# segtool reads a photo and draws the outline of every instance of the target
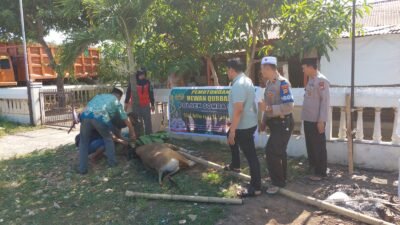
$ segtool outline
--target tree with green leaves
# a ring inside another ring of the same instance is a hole
[[[133,74],[136,69],[136,60],[133,51],[133,46],[138,40],[138,33],[148,9],[153,2],[152,0],[58,0],[63,9],[63,13],[68,17],[73,17],[84,13],[89,22],[83,27],[70,34],[67,40],[64,44],[62,54],[60,59],[63,64],[68,65],[72,65],[75,59],[84,49],[90,45],[107,41],[120,43],[122,47],[126,52],[127,58],[127,74]],[[131,79],[132,87],[133,108],[137,110],[138,104],[138,96],[136,90],[136,79]]]
[[[235,44],[233,40],[235,26],[233,26],[232,13],[234,5],[230,2],[225,0],[216,0],[212,1],[204,0],[157,0],[149,16],[152,20],[147,24],[147,28],[144,31],[143,43],[140,43],[139,48],[142,57],[155,56],[145,64],[150,64],[159,60],[158,56],[162,55],[171,56],[174,62],[168,61],[167,66],[174,68],[181,67],[196,70],[202,65],[202,60],[204,60],[211,72],[215,85],[219,84],[217,75],[213,60],[214,56],[227,50],[232,50]]]
[[[72,34],[64,47],[65,51],[61,58],[64,63],[72,62],[85,46],[108,40],[119,46],[119,52],[127,55],[119,60],[127,60],[127,71],[132,72],[138,62],[157,74],[187,70],[198,71],[201,65],[201,60],[205,60],[211,69],[215,84],[219,84],[213,59],[217,55],[229,50],[245,49],[247,56],[247,74],[252,76],[256,55],[258,51],[261,55],[269,53],[272,49],[274,54],[289,57],[309,51],[313,48],[317,48],[320,54],[326,54],[328,49],[333,47],[337,38],[350,27],[350,0],[318,0],[314,1],[298,0],[275,1],[269,0],[217,0],[213,1],[201,0],[171,0],[137,1],[121,0],[116,1],[106,0],[59,0],[67,18],[73,18],[83,14],[89,22],[81,30]],[[270,30],[276,30],[280,33],[281,39],[271,46],[263,46],[269,39],[268,35]],[[105,69],[110,69],[109,65],[105,65]],[[359,11],[360,16],[363,10],[361,7]],[[106,54],[114,52],[108,50]]]
[[[66,17],[60,10],[59,6],[55,0],[32,0],[30,1],[24,1],[23,6],[25,22],[26,36],[27,40],[30,41],[39,43],[44,49],[49,59],[49,67],[56,71],[57,75],[57,89],[60,93],[64,91],[64,67],[56,62],[56,58],[44,38],[48,35],[51,30],[62,31],[70,31],[82,26],[87,22],[80,15],[76,17]],[[22,41],[22,35],[20,22],[19,1],[11,0],[2,0],[0,11],[0,40],[5,41]]]
[[[255,60],[256,55],[259,50],[260,45],[263,45],[268,39],[268,32],[276,28],[277,27],[276,20],[281,14],[280,8],[284,3],[286,1],[260,0],[230,0],[231,4],[235,5],[233,13],[234,24],[239,32],[234,33],[239,35],[233,39],[239,40],[238,46],[241,50],[243,47],[246,51],[246,62],[247,66],[246,73],[248,76],[253,77]],[[263,48],[265,54],[269,48]]]
[[[128,61],[127,57],[125,44],[121,42],[115,41],[113,42],[103,42],[99,47],[101,54],[101,59],[99,63],[98,71],[98,79],[100,83],[123,84],[127,84],[127,79],[131,73],[128,70]]]
[[[173,36],[170,35],[171,32],[180,31],[180,27],[175,28],[175,26],[170,24],[175,23],[176,12],[172,11],[170,6],[165,0],[156,0],[154,4],[151,7],[146,18],[148,20],[140,33],[142,41],[135,44],[135,48],[138,61],[148,69],[153,76],[160,76],[174,73],[178,73],[178,74],[187,72],[188,68],[195,71],[199,68],[196,65],[196,59],[191,56],[191,51],[180,49],[178,45],[175,44]]]
[[[351,4],[352,0],[317,0],[313,1],[305,0],[285,0],[281,1],[263,0],[229,0],[234,4],[241,6],[236,8],[236,17],[235,24],[240,31],[239,36],[234,39],[240,40],[238,48],[244,47],[246,51],[247,61],[247,67],[246,74],[252,77],[256,54],[266,55],[272,52],[276,55],[290,57],[303,54],[315,49],[317,50],[319,55],[327,55],[329,49],[333,49],[337,40],[343,32],[350,32],[351,22]],[[275,44],[268,43],[268,32],[279,32],[280,38]],[[363,4],[357,10],[358,16],[362,16],[364,12],[368,12],[368,7],[365,0]]]
[[[276,44],[277,54],[288,57],[296,55],[302,56],[316,49],[319,56],[325,56],[329,59],[328,51],[335,49],[336,40],[340,38],[342,34],[351,32],[352,0],[316,0],[312,1],[303,0],[292,3],[285,3],[281,8],[281,15],[277,19],[278,26],[281,39]],[[356,11],[358,17],[362,17],[365,13],[369,13],[370,9],[366,0],[358,6]]]

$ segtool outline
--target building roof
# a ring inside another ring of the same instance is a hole
[[[372,9],[369,15],[366,15],[362,18],[357,18],[356,23],[362,24],[365,27],[375,27],[395,25],[400,25],[400,0],[382,0],[384,1],[375,2],[370,4],[371,5]]]
[[[356,36],[370,36],[374,35],[395,34],[400,34],[400,0],[384,0],[376,2],[370,4],[371,8],[372,8],[370,14],[362,16],[364,18],[357,18],[356,23],[361,25],[363,30]],[[349,34],[343,34],[342,37],[349,37]]]

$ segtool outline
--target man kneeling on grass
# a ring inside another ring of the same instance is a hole
[[[105,148],[105,143],[102,137],[97,131],[93,131],[91,135],[90,136],[90,142],[88,152],[89,157],[92,163],[95,163],[104,156]],[[112,121],[111,135],[113,140],[115,144],[120,144],[124,146],[124,147],[128,147],[129,143],[122,135],[121,130],[122,129],[126,127],[124,121],[120,120],[119,117],[114,117]],[[80,134],[78,134],[75,138],[75,143],[76,147],[79,147],[80,138]]]
[[[118,88],[114,88],[110,94],[104,94],[96,95],[88,104],[80,117],[81,120],[79,150],[79,159],[80,163],[78,172],[82,175],[88,173],[88,156],[90,141],[90,137],[93,131],[97,131],[103,139],[108,163],[111,167],[116,165],[115,154],[115,145],[111,135],[112,123],[111,118],[117,116],[122,120],[129,129],[129,135],[132,140],[136,139],[135,132],[129,118],[126,114],[120,101],[123,94],[122,90]]]

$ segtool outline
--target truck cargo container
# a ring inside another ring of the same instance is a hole
[[[18,84],[22,84],[26,82],[23,51],[23,46],[20,44],[0,43],[0,86],[15,86]],[[56,72],[49,67],[49,59],[43,47],[38,44],[29,44],[27,47],[27,56],[29,75],[32,82],[51,82],[56,80],[57,76]],[[99,62],[99,51],[95,48],[88,48],[81,54],[77,58],[74,64],[74,74],[77,79],[92,78],[97,76],[97,69]],[[54,57],[56,57],[57,47],[55,46],[49,46],[52,52]]]

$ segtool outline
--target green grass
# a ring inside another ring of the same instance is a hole
[[[75,173],[74,168],[77,163],[76,152],[74,146],[65,146],[54,150],[33,153],[22,158],[0,161],[0,220],[5,224],[131,224],[145,225],[168,224],[178,224],[180,220],[186,220],[188,224],[211,225],[226,215],[227,206],[215,204],[200,204],[159,200],[134,199],[125,197],[125,190],[142,192],[225,197],[233,197],[232,187],[236,180],[228,176],[217,174],[200,166],[195,166],[192,170],[179,172],[173,179],[177,184],[177,188],[168,182],[162,187],[158,185],[156,173],[145,169],[138,160],[126,161],[123,156],[119,156],[119,165],[114,168],[108,168],[104,160],[86,175],[82,176]],[[189,217],[190,214],[198,216],[195,221],[191,221]]]
[[[20,132],[30,131],[33,130],[38,129],[41,127],[36,127],[25,125],[20,124],[8,121],[2,117],[0,117],[0,137],[8,135],[13,134]]]
[[[199,204],[184,202],[138,199],[125,197],[126,190],[142,192],[224,197],[235,197],[235,185],[241,182],[237,179],[197,165],[189,170],[180,172],[173,178],[178,186],[174,186],[167,181],[161,188],[158,184],[156,172],[146,170],[138,160],[126,161],[123,156],[118,156],[119,164],[116,168],[107,168],[105,160],[90,169],[89,174],[82,176],[74,172],[77,164],[77,152],[74,146],[64,146],[57,149],[32,153],[24,157],[0,161],[0,224],[38,224],[42,225],[59,224],[134,224],[141,225],[178,224],[180,220],[186,220],[186,224],[212,225],[229,214],[229,206],[214,204]],[[194,155],[200,155],[209,160],[222,164],[230,160],[230,153],[227,147],[210,142],[196,143],[189,141],[171,141],[174,143],[191,150]],[[302,161],[291,159],[289,163],[289,179],[302,174],[301,165]],[[262,175],[266,176],[263,150],[258,150],[262,167]],[[243,157],[242,169],[248,174],[248,167]],[[188,215],[197,215],[196,220],[192,222]]]
[[[209,160],[222,165],[230,163],[231,157],[230,150],[227,145],[215,144],[217,143],[209,141],[201,142],[196,142],[188,140],[172,140],[171,143],[178,145],[187,149],[194,152]],[[306,166],[307,162],[306,158],[288,158],[288,180],[289,182],[295,178],[303,176],[307,174]],[[268,176],[267,166],[265,156],[265,149],[260,148],[256,150],[259,159],[262,178]],[[249,174],[249,168],[246,160],[243,154],[241,154],[241,171],[244,173]]]

